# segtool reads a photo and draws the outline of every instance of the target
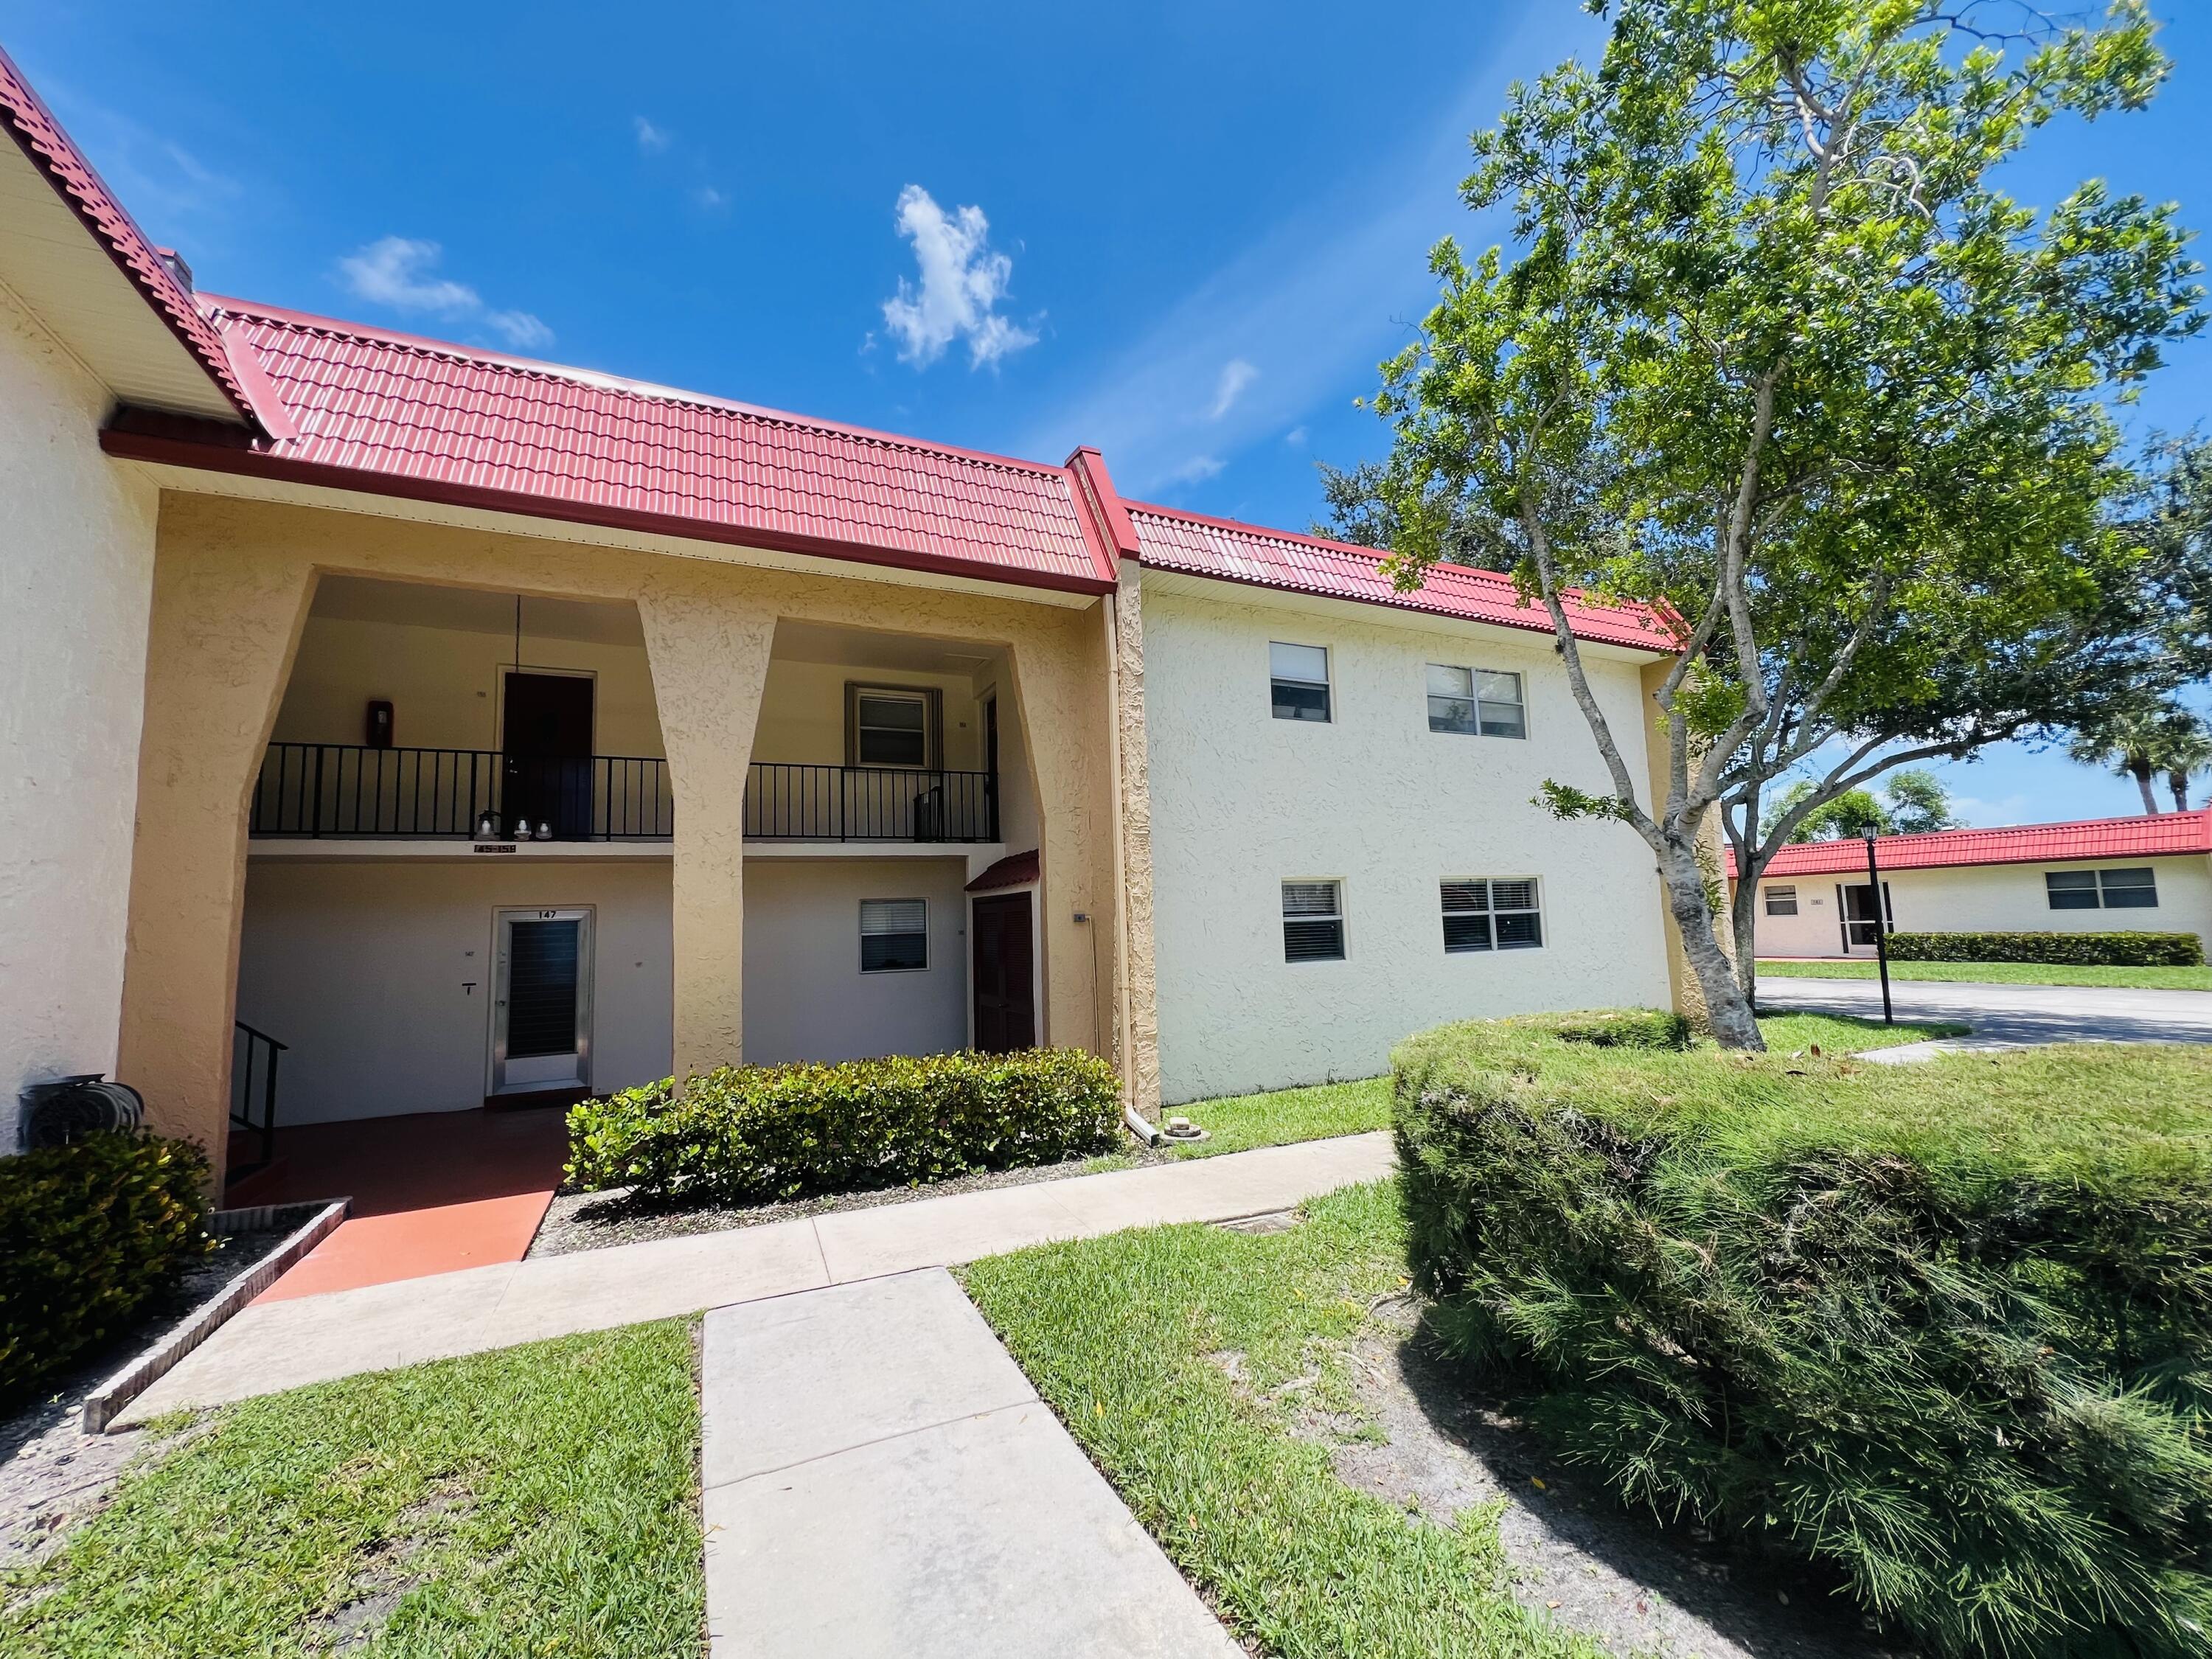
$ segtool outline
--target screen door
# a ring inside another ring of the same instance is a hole
[[[493,1023],[492,1090],[493,1093],[590,1085],[592,913],[588,907],[503,910],[497,912],[497,972]]]

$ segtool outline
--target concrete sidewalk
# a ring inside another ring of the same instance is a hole
[[[710,1659],[963,1659],[982,1654],[996,1659],[1235,1659],[1243,1653],[1073,1440],[947,1273],[937,1267],[716,1310],[706,1316],[702,1371],[706,1583]]]
[[[514,1262],[250,1306],[133,1403],[114,1426],[128,1427],[174,1409],[204,1407],[349,1375],[665,1317],[931,1267],[948,1266],[1034,1244],[1167,1222],[1219,1220],[1285,1208],[1342,1186],[1382,1178],[1395,1168],[1389,1136],[1373,1133],[898,1204],[748,1228]]]

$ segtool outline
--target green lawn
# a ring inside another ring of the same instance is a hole
[[[1404,1510],[1342,1484],[1323,1445],[1289,1433],[1285,1400],[1340,1407],[1352,1404],[1338,1353],[1374,1299],[1403,1285],[1404,1240],[1395,1183],[1382,1182],[1315,1200],[1302,1227],[1259,1237],[1197,1224],[1141,1231],[985,1261],[964,1270],[967,1288],[1028,1374],[1164,1547],[1239,1632],[1283,1656],[1359,1655],[1364,1659],[1521,1659],[1601,1653],[1518,1607],[1506,1591],[1494,1515],[1485,1511],[1453,1528],[1410,1524]],[[1285,1398],[1270,1391],[1307,1376],[1314,1380]],[[1242,1380],[1233,1382],[1221,1358],[1237,1355]]]
[[[690,1325],[673,1321],[356,1377],[225,1408],[205,1432],[126,1480],[113,1504],[73,1533],[47,1563],[0,1577],[0,1650],[14,1659],[204,1659],[323,1653],[368,1637],[375,1656],[602,1656],[608,1659],[699,1659],[704,1625],[702,1565],[696,1491],[699,1434]]]
[[[2075,966],[2005,963],[1893,963],[1890,970],[1893,980],[1948,982],[1974,982],[2201,990],[2212,991],[2212,967],[2136,967]],[[1878,976],[1877,964],[1866,961],[1762,961],[1757,966],[1760,977],[1808,977],[1870,980]]]
[[[1391,1079],[1382,1077],[1198,1102],[1163,1109],[1162,1117],[1183,1115],[1210,1133],[1209,1140],[1172,1147],[1182,1157],[1202,1157],[1391,1127]],[[1883,1025],[1881,1022],[1840,1016],[1799,1014],[1764,1018],[1759,1022],[1771,1049],[1787,1053],[1818,1044],[1826,1052],[1846,1053],[1961,1034],[1966,1026],[1939,1024]],[[1094,1161],[1104,1168],[1130,1161],[1121,1154]]]

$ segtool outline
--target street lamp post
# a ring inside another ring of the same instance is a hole
[[[1891,991],[1887,939],[1887,915],[1878,870],[1875,835],[1869,832],[1865,836],[1869,892],[1872,903],[1885,1024],[1894,1024]]]

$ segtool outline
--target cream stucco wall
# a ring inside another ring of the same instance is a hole
[[[1894,925],[1899,931],[2182,932],[2197,933],[2212,952],[2212,858],[2191,855],[2046,864],[2023,863],[1884,872]],[[1838,957],[1844,954],[1836,886],[1865,884],[1863,871],[1855,876],[1830,873],[1762,880],[1754,933],[1761,955]],[[2159,904],[2143,908],[2052,910],[2048,905],[2045,871],[2142,867],[2154,870]],[[1776,886],[1795,886],[1799,910],[1794,918],[1765,915],[1766,893]],[[1875,952],[1870,942],[1849,953],[1870,958]]]
[[[569,860],[322,862],[293,859],[252,860],[246,878],[237,1016],[289,1045],[280,1063],[280,1124],[479,1108],[489,1091],[495,910],[512,908],[590,907],[593,914],[591,1087],[603,1092],[668,1076],[672,1057],[670,865],[664,860]]]
[[[1380,1073],[1397,1040],[1444,1020],[1547,1008],[1667,1002],[1669,994],[1665,939],[1649,853],[1626,828],[1611,823],[1559,823],[1530,801],[1547,776],[1597,791],[1607,787],[1603,766],[1555,659],[1541,638],[1485,629],[1455,636],[1342,612],[1309,614],[1193,595],[1147,583],[1143,595],[1142,653],[1162,1097],[1170,1101]],[[1546,942],[1541,949],[1447,955],[1443,947],[1438,883],[1450,878],[1534,876],[1541,882]],[[1529,738],[1521,740],[1435,734],[1427,728],[1425,667],[1431,661],[1522,672],[1528,688]],[[1285,963],[1279,886],[1297,878],[1340,880],[1347,912],[1345,961]],[[1269,641],[1329,647],[1334,720],[1328,725],[1274,720],[1270,714]],[[1643,767],[1643,708],[1637,664],[1591,657],[1595,688],[1633,766]]]
[[[800,1060],[837,1060],[896,1054],[922,1054],[960,1049],[967,1041],[966,860],[958,858],[876,860],[752,858],[744,866],[746,937],[744,1009],[747,1060],[758,1064]],[[861,973],[858,911],[862,899],[921,898],[928,904],[927,967],[920,970]]]
[[[127,1066],[146,1080],[155,1124],[219,1144],[226,1134],[232,1000],[246,866],[245,806],[319,578],[325,572],[637,604],[677,800],[672,890],[673,1065],[683,1073],[744,1058],[744,778],[780,618],[969,641],[1001,657],[1026,733],[1022,752],[1040,815],[1045,1041],[1111,1051],[1115,1036],[1113,777],[1107,639],[1097,603],[1082,607],[870,580],[865,572],[823,577],[761,568],[706,546],[684,556],[270,503],[170,493],[162,497],[147,684],[122,1043]]]
[[[395,741],[398,746],[495,750],[501,747],[501,718],[503,673],[515,662],[513,636],[455,629],[309,616],[272,733],[273,741],[353,744],[362,743],[367,702],[376,697],[393,702]],[[647,654],[643,646],[547,638],[526,638],[522,667],[590,675],[594,681],[594,754],[658,758],[665,753]]]
[[[148,620],[155,562],[155,490],[98,449],[97,432],[110,402],[105,389],[3,289],[0,293],[0,1153],[15,1146],[18,1091],[26,1084],[78,1072],[117,1072],[118,1013],[123,976]]]
[[[847,763],[846,686],[850,683],[875,686],[937,690],[941,695],[944,751],[942,770],[980,770],[981,744],[978,702],[974,687],[966,677],[771,659],[751,758],[758,762],[842,766]]]

